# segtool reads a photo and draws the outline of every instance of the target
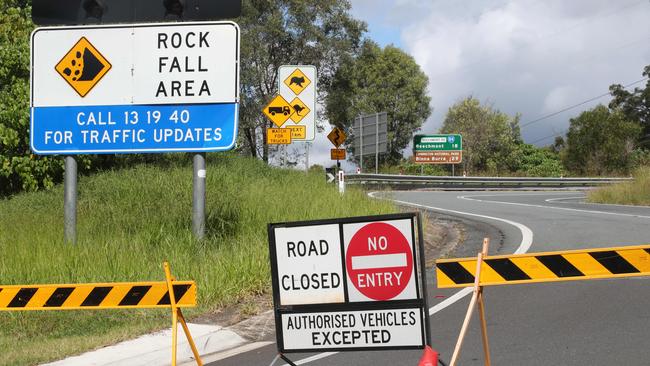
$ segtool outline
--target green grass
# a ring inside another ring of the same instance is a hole
[[[162,261],[168,260],[177,279],[195,279],[199,288],[199,307],[188,312],[190,317],[236,303],[250,295],[270,292],[270,272],[266,229],[268,223],[395,212],[395,208],[389,204],[368,199],[363,192],[350,188],[342,198],[334,186],[325,184],[324,174],[270,168],[260,161],[227,154],[209,155],[207,185],[207,238],[201,241],[193,239],[191,232],[192,168],[190,159],[165,167],[142,165],[118,171],[110,171],[79,178],[78,243],[72,246],[63,242],[63,190],[60,185],[51,190],[20,195],[0,201],[0,284],[19,284],[68,283],[163,280]],[[135,335],[169,326],[170,316],[167,310],[143,310],[129,311],[99,310],[95,311],[68,311],[0,313],[0,347],[3,351],[0,365],[30,365],[52,360],[129,338]]]
[[[599,188],[589,193],[587,198],[587,202],[598,203],[632,205],[650,205],[650,167],[644,167],[637,170],[634,175],[634,181],[617,184]]]

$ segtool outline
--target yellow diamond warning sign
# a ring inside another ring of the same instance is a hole
[[[283,81],[296,95],[299,95],[311,82],[303,72],[298,68],[292,72],[288,78]]]
[[[297,124],[298,123],[306,116],[312,111],[297,97],[291,101],[291,105],[295,111],[295,113],[290,117],[293,122]]]
[[[111,68],[111,65],[105,57],[83,36],[67,53],[58,63],[55,67],[56,70],[81,97],[85,97],[88,93],[102,78]]]
[[[276,95],[268,105],[263,109],[263,113],[276,125],[280,127],[296,112],[291,105],[280,95]]]

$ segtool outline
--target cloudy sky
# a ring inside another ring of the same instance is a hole
[[[642,78],[641,73],[644,66],[650,64],[650,0],[380,0],[351,0],[353,17],[367,22],[370,37],[382,45],[392,44],[411,54],[429,78],[429,91],[433,112],[422,128],[422,132],[435,133],[441,125],[448,108],[460,99],[472,95],[508,114],[522,113],[522,125],[607,92],[611,83],[629,84]],[[568,126],[570,118],[600,102],[607,103],[610,99],[606,97],[523,127],[522,134],[526,142],[543,145],[552,143],[554,134],[562,134]],[[322,136],[315,141],[312,161],[324,163],[323,152],[330,147]]]

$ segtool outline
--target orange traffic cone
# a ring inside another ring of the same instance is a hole
[[[423,355],[418,364],[418,366],[437,366],[438,364],[438,358],[439,354],[429,346],[426,346]]]

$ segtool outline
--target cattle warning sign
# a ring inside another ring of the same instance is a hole
[[[397,349],[422,348],[427,342],[428,328],[427,309],[423,275],[422,241],[418,234],[416,246],[415,226],[420,224],[418,214],[398,214],[367,217],[273,224],[269,224],[269,235],[278,349],[281,353],[326,350]]]

